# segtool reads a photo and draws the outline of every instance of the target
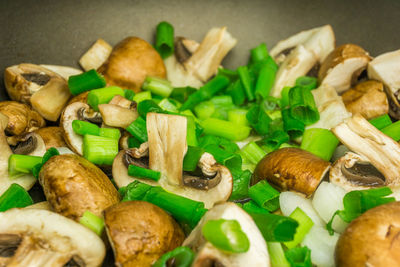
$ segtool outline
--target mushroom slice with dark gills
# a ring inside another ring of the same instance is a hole
[[[40,129],[36,131],[37,134],[41,136],[45,144],[46,150],[52,147],[58,148],[61,147],[67,147],[67,145],[64,140],[63,131],[62,127],[57,127],[53,126],[51,127],[45,127]]]
[[[31,267],[35,266],[48,267],[78,266],[95,267],[100,266],[105,256],[105,246],[101,239],[93,232],[84,226],[56,213],[41,209],[13,209],[0,213],[0,266],[18,266]]]
[[[364,118],[361,115],[357,114],[332,129],[333,132],[343,144],[355,153],[348,153],[337,161],[330,176],[330,181],[337,184],[348,190],[355,190],[361,187],[366,188],[377,186],[387,186],[391,188],[394,193],[398,192],[400,184],[400,145],[391,138],[384,134],[372,125]],[[371,175],[366,175],[368,171]],[[357,173],[361,175],[354,175]]]
[[[385,53],[373,59],[368,65],[367,72],[370,79],[378,80],[384,84],[385,90],[389,97],[390,110],[389,111],[391,116],[397,119],[400,119],[400,50],[396,50],[391,52]]]
[[[120,95],[116,95],[108,104],[102,104],[98,105],[98,108],[103,120],[104,124],[111,127],[127,128],[131,123],[137,119],[139,115],[137,111],[137,103],[133,101],[128,100]]]
[[[23,103],[29,104],[46,119],[52,121],[56,121],[71,95],[69,91],[67,83],[65,79],[56,73],[50,70],[40,66],[32,64],[27,64],[23,63],[9,67],[5,70],[4,79],[7,91],[11,99]]]
[[[253,220],[247,213],[234,203],[228,202],[216,205],[206,213],[198,224],[184,241],[183,246],[187,246],[193,249],[196,253],[196,257],[191,265],[195,267],[228,266],[234,267],[247,266],[269,267],[270,265],[269,255],[265,241]],[[241,228],[246,235],[250,243],[249,251],[242,253],[229,253],[221,251],[206,240],[202,234],[203,225],[210,220],[219,220],[217,219],[235,220],[240,224]]]
[[[120,151],[113,163],[113,176],[118,187],[122,187],[127,185],[135,180],[154,186],[159,185],[169,192],[204,203],[206,208],[211,208],[214,204],[226,201],[229,197],[232,191],[233,182],[231,173],[225,166],[218,164],[212,155],[208,153],[204,153],[201,157],[198,163],[198,171],[193,173],[183,172],[183,159],[187,149],[186,140],[186,118],[178,115],[173,115],[152,113],[148,113],[147,118],[148,143],[144,143],[138,148]],[[157,182],[150,180],[129,176],[127,172],[127,165],[132,164],[152,169],[161,172],[161,179]],[[143,160],[142,156],[146,156],[148,152],[148,160]]]

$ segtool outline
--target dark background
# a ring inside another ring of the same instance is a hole
[[[126,36],[139,36],[151,42],[154,38],[154,29],[158,22],[165,19],[174,25],[176,34],[200,41],[207,31],[214,26],[227,26],[232,35],[240,41],[224,61],[224,65],[234,68],[247,62],[249,49],[265,41],[269,49],[278,41],[299,31],[330,23],[333,27],[337,38],[337,44],[351,42],[361,45],[374,56],[384,52],[400,48],[400,1],[395,0],[365,1],[330,1],[308,0],[289,1],[267,0],[216,0],[191,1],[187,0],[164,1],[150,0],[95,0],[72,0],[66,1],[58,0],[0,0],[0,58],[1,80],[3,80],[3,70],[8,66],[25,62],[40,64],[52,64],[76,66],[79,58],[97,38],[102,38],[113,45]],[[4,83],[0,82],[0,99],[5,98]]]

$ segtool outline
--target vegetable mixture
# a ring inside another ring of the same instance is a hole
[[[188,267],[193,266],[293,266],[399,266],[400,203],[395,201],[400,198],[400,115],[399,92],[400,50],[373,57],[361,47],[352,43],[335,46],[335,35],[330,25],[303,31],[279,42],[270,51],[264,42],[250,50],[248,63],[230,70],[220,64],[238,42],[224,27],[211,29],[200,43],[185,37],[175,36],[173,25],[162,21],[155,29],[156,37],[153,45],[137,37],[127,37],[113,47],[101,38],[78,60],[84,72],[71,67],[22,63],[5,69],[4,81],[10,100],[0,102],[0,266],[101,266],[108,252],[118,266]],[[46,201],[34,203],[29,191],[38,182]]]

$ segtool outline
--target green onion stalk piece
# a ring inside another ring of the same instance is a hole
[[[184,87],[174,88],[170,95],[171,98],[176,100],[182,103],[186,101],[191,94],[197,91],[198,90],[192,87],[188,86],[186,87]]]
[[[287,260],[290,264],[290,266],[307,267],[312,267],[313,265],[311,259],[311,251],[308,247],[304,246],[306,247],[296,247],[289,249],[285,252],[285,256]]]
[[[38,179],[39,175],[39,173],[42,167],[51,157],[55,156],[60,155],[59,151],[56,148],[52,147],[48,149],[43,156],[42,159],[41,163],[36,164],[33,168],[32,171],[33,176]]]
[[[37,156],[23,155],[15,154],[11,154],[8,161],[8,172],[11,178],[20,176],[20,175],[28,173],[32,173],[32,169],[33,169],[35,165],[43,163],[42,162],[42,157]]]
[[[166,267],[171,266],[167,263],[172,260],[173,262],[173,266],[178,267],[190,267],[195,257],[195,253],[188,247],[183,246],[179,247],[178,247],[173,250],[166,253],[157,260],[152,266],[153,267]]]
[[[229,95],[219,95],[211,98],[210,100],[214,105],[216,109],[225,108],[232,108],[234,107],[232,97]]]
[[[271,89],[273,86],[275,80],[276,72],[277,70],[267,65],[264,65],[260,70],[257,80],[255,88],[255,95],[258,99],[262,99],[266,98],[269,94]]]
[[[200,146],[204,148],[211,144],[214,145],[218,145],[219,147],[227,152],[233,153],[239,150],[239,146],[234,142],[225,138],[212,135],[203,135],[200,139]]]
[[[239,141],[244,139],[248,137],[250,133],[251,128],[249,127],[243,126],[239,126],[231,122],[219,119],[213,118],[208,118],[203,121],[202,121],[201,125],[204,129],[204,133],[218,136],[226,138],[233,141]]]
[[[150,169],[145,168],[130,164],[128,168],[128,175],[135,177],[144,179],[148,179],[156,181],[160,180],[161,174],[159,171],[155,171]]]
[[[311,91],[306,88],[298,86],[295,86],[290,89],[289,94],[289,98],[290,112],[292,117],[298,120],[303,122],[306,126],[314,123],[318,121],[320,117]]]
[[[197,123],[195,122],[195,118],[192,116],[185,115],[185,116],[187,119],[187,145],[190,146],[198,146],[198,142],[196,130],[197,128]]]
[[[14,208],[23,208],[25,207],[33,204],[33,201],[28,192],[21,186],[17,184],[14,183],[10,185],[10,186],[0,197],[0,212],[3,212],[9,209]]]
[[[230,170],[233,177],[233,186],[232,193],[230,197],[230,200],[236,200],[246,198],[248,197],[248,192],[250,181],[252,174],[253,173],[248,170],[244,170],[244,171],[237,169],[233,169],[231,168]]]
[[[249,188],[249,195],[255,203],[256,203],[261,207],[271,212],[276,211],[279,207],[279,197],[280,193],[270,185],[269,185],[267,181],[263,180]]]
[[[202,233],[205,239],[207,240],[217,248],[224,251],[231,253],[240,253],[247,252],[250,247],[250,243],[248,238],[241,228],[240,224],[235,220],[230,220],[220,219],[218,220],[210,220],[205,223],[202,228]]]
[[[126,129],[127,131],[139,141],[142,143],[146,142],[148,139],[147,133],[146,122],[143,118],[139,117],[129,125]]]
[[[271,119],[260,106],[256,105],[255,105],[247,112],[246,117],[252,127],[257,133],[261,135],[265,135],[269,133],[269,127],[271,120]]]
[[[252,201],[249,201],[242,205],[244,206],[242,207],[246,212],[251,213],[269,214],[270,212],[266,209],[259,206],[255,201],[251,200]]]
[[[131,136],[129,137],[128,138],[128,147],[131,148],[139,148],[141,144],[141,142],[139,140],[132,136]]]
[[[178,111],[178,107],[171,101],[167,98],[163,98],[158,104],[162,109],[168,112],[172,112],[177,113]]]
[[[282,117],[283,123],[283,128],[285,132],[289,135],[291,139],[294,139],[299,137],[303,135],[305,128],[305,126],[303,122],[292,117],[288,108],[286,108],[281,110]]]
[[[238,106],[243,105],[246,99],[245,93],[242,85],[240,80],[236,80],[236,81],[230,84],[226,90],[226,94],[231,96],[233,103]]]
[[[119,140],[121,136],[121,133],[119,129],[115,128],[99,128],[99,136],[104,137],[106,137]]]
[[[254,164],[257,164],[266,154],[266,152],[261,148],[253,141],[251,141],[241,149],[242,155],[247,159]]]
[[[281,97],[280,106],[283,108],[281,109],[288,107],[289,105],[289,92],[292,87],[288,86],[286,86],[282,89],[281,93]]]
[[[144,119],[146,119],[147,113],[151,112],[158,113],[165,113],[165,111],[157,104],[152,100],[147,99],[142,101],[137,105],[137,110],[139,115]]]
[[[163,21],[158,24],[156,30],[156,35],[155,48],[161,56],[164,59],[168,57],[173,54],[174,50],[174,29],[172,25],[170,23]]]
[[[133,101],[134,95],[135,97],[135,92],[132,90],[128,89],[124,89],[124,97],[129,100],[132,101]]]
[[[139,103],[145,100],[150,100],[152,99],[152,95],[150,91],[144,91],[140,92],[134,95],[133,100],[134,101],[137,103]]]
[[[228,117],[228,121],[229,121],[236,124],[240,126],[249,126],[249,123],[246,117],[247,111],[246,109],[236,108],[237,109],[232,109],[228,111],[227,115]]]
[[[302,140],[300,148],[304,150],[308,151],[317,156],[327,161],[330,160],[339,142],[337,138],[330,130],[321,128],[310,128],[305,131]]]
[[[195,171],[197,167],[197,165],[201,157],[205,151],[203,148],[194,146],[188,146],[188,148],[183,161],[183,171]]]
[[[232,70],[221,67],[220,68],[219,66],[217,75],[221,75],[227,77],[231,82],[235,82],[238,78],[238,74],[237,71]]]
[[[296,265],[291,265],[288,261],[285,256],[285,253],[282,247],[281,243],[277,242],[268,242],[267,244],[269,256],[270,258],[271,267],[285,267],[298,266]]]
[[[307,214],[298,207],[288,216],[291,218],[297,221],[299,225],[292,241],[284,242],[285,246],[290,249],[295,247],[299,244],[301,243],[305,236],[310,230],[314,224],[312,220],[307,216]]]
[[[400,121],[397,121],[381,129],[382,132],[386,135],[390,137],[396,141],[396,142],[400,140]]]
[[[86,135],[86,134],[99,136],[112,138],[115,139],[119,139],[121,135],[120,131],[118,129],[112,128],[100,128],[95,124],[85,121],[77,120],[73,120],[72,125],[72,127],[75,133],[81,135]]]
[[[103,232],[105,224],[103,219],[97,216],[91,212],[89,211],[85,211],[80,219],[80,223],[88,228],[94,232],[99,236],[101,236]]]
[[[93,163],[99,165],[112,165],[113,161],[115,157],[118,153],[118,139],[109,138],[105,137],[90,135],[85,135],[83,139],[83,157]]]
[[[369,121],[372,125],[380,130],[383,128],[392,124],[392,121],[389,115],[387,114],[385,114],[380,116],[369,120]]]
[[[213,102],[209,101],[203,101],[195,106],[194,108],[194,112],[199,119],[202,120],[206,119],[210,117],[214,114],[215,110],[215,107]]]
[[[261,43],[261,44],[254,48],[250,50],[250,62],[253,64],[259,62],[261,62],[267,59],[269,55],[266,44],[265,43]]]
[[[112,86],[108,87],[92,90],[89,93],[87,99],[87,103],[91,106],[93,110],[98,111],[98,105],[100,104],[104,104],[110,102],[112,98],[116,95],[119,95],[124,96],[124,90],[119,87],[115,86]]]
[[[262,141],[266,144],[266,146],[273,150],[275,150],[279,148],[282,144],[288,142],[289,140],[289,135],[285,132],[281,130],[276,130],[269,136]]]
[[[155,77],[147,76],[142,86],[143,91],[144,90],[149,91],[153,94],[158,95],[165,98],[165,97],[169,97],[173,89],[171,83],[167,80],[161,78]]]
[[[253,88],[254,90],[249,71],[247,66],[239,66],[237,70],[241,82],[248,100],[252,102],[255,98]]]
[[[305,88],[309,90],[312,90],[317,88],[318,82],[317,78],[315,77],[306,76],[302,76],[297,78],[295,84],[296,86],[300,86]]]
[[[216,161],[221,164],[224,165],[230,169],[233,168],[240,168],[242,163],[242,160],[239,154],[229,152],[214,144],[210,144],[205,147],[204,148],[205,151],[213,155]]]
[[[74,96],[79,94],[90,90],[104,87],[106,84],[106,82],[103,76],[98,73],[93,69],[88,71],[81,74],[70,76],[68,80],[68,86],[72,95],[74,95]]]

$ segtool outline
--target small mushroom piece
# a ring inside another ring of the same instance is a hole
[[[356,81],[358,77],[367,67],[367,65],[371,58],[367,52],[362,48],[354,44],[344,44],[334,49],[321,64],[318,75],[319,84],[327,84],[333,86],[339,94],[349,89]]]
[[[372,80],[368,80],[360,83],[343,93],[342,98],[347,110],[354,114],[358,113],[367,119],[371,119],[387,113],[389,112],[389,107],[387,97],[384,91],[383,84],[379,82]]]
[[[8,93],[11,99],[23,103],[29,104],[46,119],[52,121],[56,121],[71,95],[70,94],[66,80],[61,76],[54,72],[41,66],[23,63],[9,67],[5,70],[4,77],[5,85]]]
[[[84,226],[69,219],[50,211],[39,209],[12,209],[5,212],[0,212],[0,264],[3,266],[39,266],[48,267],[81,266],[94,267],[101,266],[106,251],[105,246],[101,239],[93,232]]]
[[[119,202],[119,194],[107,176],[96,166],[82,157],[71,154],[65,154],[51,157],[43,166],[39,174],[39,181],[43,188],[47,200],[54,211],[78,222],[85,211],[89,211],[100,217],[103,211],[108,207]]]
[[[78,102],[84,103],[86,104],[87,102],[87,98],[90,91],[85,91],[87,92],[84,92],[71,98],[67,104],[67,106],[73,103]]]
[[[258,163],[253,174],[252,181],[252,185],[264,179],[282,191],[295,191],[303,194],[307,197],[311,197],[314,192],[324,177],[328,172],[330,168],[330,163],[321,159],[307,151],[297,148],[282,148],[267,155]]]
[[[247,213],[234,203],[227,202],[215,206],[206,213],[198,224],[184,241],[183,246],[187,246],[193,249],[197,254],[192,265],[194,267],[219,266],[249,266],[270,267],[270,261],[266,243],[254,221]],[[205,239],[202,233],[203,225],[210,220],[219,220],[217,219],[235,220],[240,224],[241,228],[246,235],[250,243],[250,246],[248,251],[244,253],[227,253],[218,249]]]
[[[28,133],[23,135],[17,136],[7,137],[7,141],[10,146],[13,153],[17,154],[21,154],[35,156],[40,156],[40,157],[44,155],[46,151],[46,147],[44,141],[40,135],[34,132],[32,133]]]
[[[139,115],[136,109],[137,108],[132,109],[119,106],[121,105],[111,104],[99,104],[98,107],[104,123],[108,126],[113,127],[126,128],[134,121],[139,117]]]
[[[390,115],[396,119],[400,119],[400,96],[399,92],[400,88],[400,50],[396,50],[391,52],[385,53],[375,58],[370,62],[369,62],[367,71],[369,78],[382,82],[384,85],[386,93],[388,94],[390,107]]]
[[[154,76],[162,78],[166,78],[166,71],[162,59],[156,50],[147,42],[137,37],[127,37],[115,46],[107,60],[98,70],[98,71],[104,75],[108,85],[115,85],[124,88],[130,89],[136,92],[140,91],[142,84],[147,76]]]
[[[68,80],[70,76],[77,75],[82,73],[82,70],[71,67],[66,66],[52,65],[46,65],[42,64],[39,66],[41,66],[50,70],[58,74],[63,77],[66,81]]]
[[[84,70],[88,71],[92,69],[96,69],[100,67],[107,59],[112,51],[112,46],[102,39],[98,39],[81,58],[80,57],[79,63]]]
[[[67,147],[67,145],[64,140],[63,133],[63,131],[61,127],[57,127],[54,126],[50,127],[45,127],[40,129],[36,131],[37,134],[41,136],[45,144],[46,150],[52,147],[58,148],[61,147]]]
[[[400,256],[398,252],[400,249],[400,239],[398,238],[400,234],[400,202],[393,202],[387,204],[381,205],[367,211],[351,222],[344,232],[340,237],[336,246],[335,257],[336,266],[350,267],[357,266],[400,266]]]
[[[184,239],[184,234],[181,228],[173,218],[163,210],[157,206],[145,201],[125,201],[112,206],[108,208],[104,211],[104,217],[107,234],[114,252],[116,266],[136,266],[149,267],[165,253],[181,245]]]
[[[0,104],[0,112],[8,117],[8,124],[6,130],[7,133],[11,135],[21,135],[30,132],[32,132],[40,128],[45,126],[45,122],[41,115],[35,111],[31,109],[28,105],[16,102],[17,101],[2,101]]]

